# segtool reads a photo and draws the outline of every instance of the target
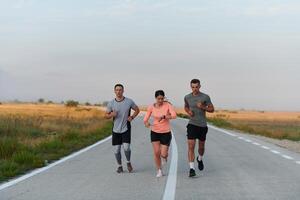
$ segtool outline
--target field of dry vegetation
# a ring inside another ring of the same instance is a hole
[[[238,110],[234,111],[226,110],[218,110],[213,113],[208,113],[207,115],[211,123],[219,127],[225,128],[234,129],[252,134],[260,135],[272,138],[280,139],[284,139],[296,141],[300,141],[300,112],[278,112],[256,111],[248,111]],[[184,113],[183,109],[177,109],[178,113]]]
[[[103,118],[104,112],[94,107],[85,106],[71,107],[67,107],[63,105],[49,104],[2,104],[0,107],[0,182],[35,168],[41,167],[70,153],[93,143],[105,137],[111,133],[111,122]]]

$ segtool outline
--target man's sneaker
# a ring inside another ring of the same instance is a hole
[[[117,173],[122,173],[123,171],[123,167],[121,166],[120,165],[117,169]]]
[[[162,170],[160,168],[157,172],[157,173],[156,177],[159,178],[163,176]]]
[[[202,160],[199,161],[197,156],[198,168],[201,172],[204,168],[204,165]]]
[[[127,166],[128,172],[132,172],[133,170],[133,168],[130,161],[129,163],[128,161]]]
[[[190,167],[189,176],[189,177],[193,177],[196,176],[195,170],[191,168]]]

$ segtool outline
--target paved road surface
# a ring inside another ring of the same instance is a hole
[[[174,136],[168,166],[169,175],[159,179],[155,178],[155,171],[148,129],[144,128],[141,117],[133,122],[132,137],[132,161],[135,173],[127,173],[119,174],[115,173],[116,166],[114,158],[110,138],[88,149],[71,156],[50,167],[34,171],[22,180],[17,179],[13,182],[0,185],[0,200],[87,200],[110,199],[176,199],[180,200],[187,199],[226,199],[230,200],[253,199],[300,199],[300,155],[266,142],[261,141],[248,135],[236,133],[210,127],[207,139],[206,153],[204,160],[205,168],[203,172],[197,171],[197,178],[188,178],[187,149],[185,132],[186,120],[180,119],[172,121],[172,129]]]

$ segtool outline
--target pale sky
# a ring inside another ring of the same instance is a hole
[[[189,83],[192,78],[199,78],[202,83],[202,91],[208,94],[217,108],[232,109],[281,110],[300,111],[300,26],[300,0],[294,0],[177,0],[64,0],[0,0],[0,101],[15,100],[32,101],[41,98],[54,101],[73,99],[83,102],[88,101],[93,103],[109,100],[114,97],[113,90],[114,84],[119,82],[125,84],[125,94],[141,106],[154,102],[154,90],[163,89],[171,102],[177,106],[183,106],[183,97],[190,92]]]

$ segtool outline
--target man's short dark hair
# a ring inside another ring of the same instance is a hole
[[[191,84],[199,84],[200,86],[200,80],[198,79],[192,79],[190,83]]]
[[[116,84],[114,87],[115,90],[117,87],[122,87],[120,88],[124,89],[124,86],[121,84]]]

